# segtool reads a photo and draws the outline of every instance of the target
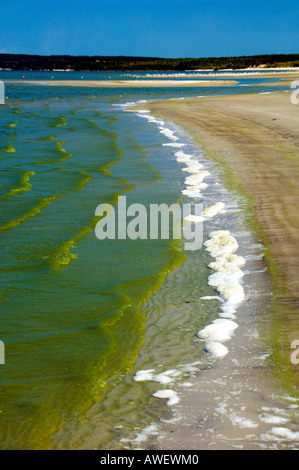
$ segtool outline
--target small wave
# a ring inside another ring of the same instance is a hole
[[[86,172],[82,170],[78,172],[84,176],[84,177],[78,184],[76,189],[74,190],[78,191],[83,190],[85,186],[93,177]]]
[[[14,146],[13,148],[13,146],[9,144],[4,147],[0,149],[0,151],[4,152],[5,153],[16,153],[16,150]]]
[[[84,118],[84,121],[90,124],[92,127],[97,128],[98,128],[98,125],[92,120],[88,118]]]
[[[62,146],[65,142],[63,141],[57,141],[56,143],[55,141],[54,149],[52,149],[52,153],[60,155],[62,155],[61,157],[57,159],[53,159],[46,161],[38,161],[34,163],[38,164],[46,164],[53,163],[62,162],[68,159],[72,156],[72,154],[66,151]],[[50,140],[54,140],[52,139],[47,139]]]
[[[55,137],[53,136],[49,136],[51,135],[43,137],[42,137],[38,140],[43,141],[51,141],[55,140]]]
[[[2,198],[11,196],[25,192],[31,190],[32,185],[29,182],[31,176],[35,175],[35,172],[31,171],[24,171],[22,175],[20,181],[18,185],[12,188],[6,193],[0,196]]]
[[[16,227],[20,224],[24,222],[28,219],[36,216],[40,214],[41,210],[48,206],[52,201],[56,200],[58,196],[56,195],[51,195],[51,196],[43,198],[39,203],[28,212],[25,214],[17,218],[11,220],[5,223],[4,225],[0,226],[0,231],[4,231],[12,229]]]
[[[59,159],[54,161],[61,162],[59,161],[64,161],[72,156],[72,154],[66,151],[62,146],[65,142],[63,141],[57,141],[55,144],[55,151],[64,156]]]
[[[16,121],[12,121],[12,122],[4,126],[6,128],[13,128],[17,126],[17,122]]]
[[[56,123],[51,126],[54,127],[61,127],[66,125],[67,123],[67,122],[66,118],[62,117],[60,117],[58,118]]]

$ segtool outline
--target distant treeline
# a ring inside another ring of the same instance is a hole
[[[271,67],[290,67],[299,66],[299,54],[281,54],[265,55],[230,57],[169,59],[146,57],[104,56],[81,56],[59,55],[46,56],[18,54],[0,54],[0,68],[4,69],[21,70],[64,70],[68,69],[78,71],[143,71],[174,70],[178,71],[183,70],[206,69],[220,70],[221,69],[237,69],[262,66]]]

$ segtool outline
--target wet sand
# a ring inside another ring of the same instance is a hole
[[[298,378],[299,366],[291,363],[291,342],[299,338],[299,106],[291,103],[291,92],[267,94],[228,96],[179,100],[157,101],[140,105],[138,109],[148,109],[155,115],[180,125],[201,145],[209,157],[221,163],[225,171],[228,185],[246,194],[251,202],[250,209],[255,218],[250,222],[266,248],[266,260],[270,274],[269,280],[273,294],[272,300],[263,297],[270,290],[256,282],[255,294],[260,290],[258,302],[249,298],[243,305],[239,331],[234,339],[232,355],[214,363],[195,379],[190,389],[186,389],[174,415],[180,415],[178,421],[164,425],[165,437],[158,442],[152,442],[150,448],[171,449],[218,449],[239,448],[246,449],[269,448],[298,448],[299,433],[295,418],[294,434],[284,435],[284,428],[272,422],[290,418],[292,401],[284,400],[283,396],[288,392],[289,396],[298,396],[299,387]],[[254,330],[259,333],[255,339]],[[269,359],[265,362],[268,350]]]

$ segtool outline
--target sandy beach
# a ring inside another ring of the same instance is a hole
[[[287,389],[296,396],[299,389],[298,366],[290,364],[291,342],[299,338],[299,282],[298,278],[299,250],[299,107],[291,103],[291,92],[280,93],[159,101],[140,105],[138,109],[147,109],[157,116],[182,126],[190,135],[193,140],[202,146],[208,157],[220,163],[225,171],[228,186],[246,195],[250,201],[252,216],[252,227],[259,236],[266,248],[265,259],[268,267],[273,293],[270,308],[265,305],[268,314],[267,319],[257,312],[253,315],[254,305],[244,303],[242,333],[240,328],[234,347],[240,362],[237,366],[227,359],[205,371],[189,392],[187,391],[180,406],[181,411],[185,418],[183,424],[166,426],[166,438],[161,440],[158,448],[207,448],[222,449],[233,448],[234,442],[248,449],[259,448],[259,437],[246,438],[247,429],[235,431],[231,418],[237,414],[241,403],[231,399],[238,392],[244,409],[252,408],[246,418],[257,419],[256,410],[265,406],[265,396],[275,390],[274,383]],[[242,352],[246,348],[250,334],[249,324],[255,324],[258,329],[262,326],[262,334],[272,351],[272,359],[268,365],[257,365],[255,361],[258,351],[263,349],[259,341],[252,349],[252,358]],[[230,412],[224,421],[225,410],[218,407],[218,419],[215,405],[224,388],[228,396],[223,402]],[[285,406],[276,402],[273,406]]]

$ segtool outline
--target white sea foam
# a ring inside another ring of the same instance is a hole
[[[165,372],[157,374],[154,374],[154,369],[149,369],[151,370],[142,370],[137,372],[133,380],[138,382],[139,381],[153,381],[158,382],[162,384],[168,384],[173,382],[175,378],[181,375],[181,372],[175,369],[165,371]]]
[[[232,273],[239,272],[240,270],[238,266],[234,263],[228,262],[227,263],[225,258],[219,258],[218,261],[212,262],[207,266],[212,270],[217,271],[221,271],[225,273]]]
[[[219,315],[220,318],[224,318],[234,320],[238,319],[237,318],[236,314],[235,316],[236,309],[232,308],[230,310],[226,309],[223,310]]]
[[[183,387],[188,387],[188,388],[193,386],[193,383],[189,382],[183,382],[179,385]]]
[[[229,271],[221,270],[209,276],[208,285],[212,286],[217,288],[221,286],[228,286],[235,287],[236,283],[238,286],[239,279],[241,279],[244,275],[243,271],[236,267],[231,271]],[[227,297],[226,300],[228,300]]]
[[[215,204],[205,209],[204,208],[203,215],[201,216],[197,216],[190,214],[184,218],[184,220],[192,222],[202,222],[204,221],[212,218],[222,211],[223,207],[224,207],[224,203],[217,203]],[[205,185],[206,184],[202,183],[201,184],[195,187],[195,191],[205,189]],[[183,194],[189,194],[189,191],[194,191],[193,187],[189,187],[186,191],[185,189]]]
[[[203,196],[199,189],[197,189],[192,187],[188,187],[188,188],[181,191],[183,195],[187,196],[187,197],[199,199],[203,197]]]
[[[222,300],[221,307],[220,319],[214,321],[198,333],[198,336],[205,339],[205,350],[217,357],[221,357],[227,353],[229,349],[220,348],[219,344],[224,342],[230,340],[235,330],[238,326],[234,321],[237,307],[245,298],[244,290],[240,282],[245,273],[239,268],[245,264],[244,258],[235,254],[238,248],[237,240],[230,234],[228,230],[218,230],[210,233],[210,238],[204,244],[207,251],[216,259],[207,266],[215,272],[209,276],[208,283],[211,286],[216,288]],[[212,214],[223,210],[223,204],[218,204],[209,212]]]
[[[262,409],[261,410],[265,412],[271,412],[277,414],[282,415],[282,414],[286,416],[287,414],[286,410],[282,409],[283,408],[273,407],[268,407],[264,406],[260,408]]]
[[[194,174],[189,176],[185,178],[185,184],[188,185],[194,186],[199,184],[202,183],[203,179],[209,175],[211,174],[206,170],[201,170]]]
[[[230,340],[233,334],[235,329],[238,328],[238,324],[231,320],[223,319],[217,319],[196,334],[198,337],[212,341],[222,343]]]
[[[151,369],[147,370],[144,370],[138,371],[135,375],[133,380],[136,381],[149,381],[153,380],[154,370],[155,369]]]
[[[185,143],[181,143],[175,142],[173,143],[165,143],[161,144],[164,146],[177,147],[182,147],[186,145]]]
[[[261,254],[253,255],[246,255],[246,261],[257,261],[263,259],[264,255],[264,253],[259,253]]]
[[[220,294],[229,304],[233,305],[233,306],[242,302],[245,298],[244,290],[242,286],[236,284],[236,285],[225,284],[223,285],[219,285],[218,284],[217,289]]]
[[[267,436],[269,441],[271,437],[271,434],[280,438],[282,438],[286,440],[297,441],[299,440],[299,432],[295,432],[290,430],[290,429],[282,427],[272,427],[269,432],[269,434],[262,435],[265,437]],[[270,437],[269,435],[270,433]]]
[[[212,262],[207,266],[211,269],[215,271],[224,270],[230,271],[236,269],[234,268],[239,268],[245,265],[245,259],[241,256],[239,256],[235,254],[231,254],[225,257],[218,257],[216,262]]]
[[[236,425],[241,428],[256,428],[258,427],[258,423],[255,422],[250,419],[239,416],[235,414],[230,415],[230,419],[233,425]]]
[[[182,194],[187,196],[191,198],[203,198],[201,191],[207,189],[207,184],[203,182],[204,178],[210,174],[208,171],[197,168],[196,172],[189,176],[185,178],[186,189],[182,190]],[[183,154],[183,152],[177,152],[178,156],[177,155],[177,160],[182,161],[189,161],[192,156],[187,154]]]
[[[259,415],[259,420],[265,423],[276,424],[284,424],[288,422],[289,420],[290,419],[279,416],[273,415],[267,413],[263,413]]]
[[[156,436],[160,435],[160,432],[157,425],[153,423],[148,426],[145,427],[135,438],[131,440],[126,438],[122,438],[119,442],[124,443],[129,442],[133,445],[135,446],[139,446],[145,442],[147,441],[150,436]]]
[[[219,342],[217,342],[210,340],[206,340],[205,344],[205,348],[206,352],[210,354],[214,357],[220,358],[225,356],[228,352],[228,348],[226,346]]]
[[[221,305],[220,310],[221,308],[221,313],[218,315],[222,318],[228,318],[233,320],[236,319],[236,315],[235,314],[237,310],[237,306],[235,304],[231,304],[227,302],[225,302]]]
[[[173,140],[178,140],[178,137],[174,135],[174,132],[170,129],[166,127],[159,127],[160,133],[164,134],[167,137]]]
[[[199,298],[201,299],[199,300],[217,300],[221,302],[223,302],[223,299],[219,296],[204,296]]]
[[[228,230],[221,230],[210,233],[210,239],[205,242],[204,245],[213,258],[225,257],[235,252],[239,247],[237,242],[235,238],[230,234]]]
[[[290,396],[283,396],[282,398],[285,400],[292,402],[298,402],[298,398],[297,398]]]
[[[216,215],[220,213],[223,213],[225,205],[223,202],[218,202],[213,205],[209,206],[208,208],[204,209],[203,214],[206,218],[212,218]]]
[[[182,171],[188,172],[192,174],[195,174],[203,168],[203,165],[201,164],[196,160],[193,160],[185,162],[187,166],[184,168],[182,168]]]
[[[167,405],[172,405],[177,404],[180,400],[176,392],[172,390],[159,390],[153,394],[153,397],[164,399],[167,399]]]
[[[194,190],[194,191],[199,190],[204,190],[208,187],[206,183],[199,182],[199,183],[192,185],[187,185],[187,189]]]
[[[152,123],[159,124],[160,126],[164,126],[164,121],[156,119],[156,118],[151,115],[143,113],[140,114],[140,111],[138,111],[137,115],[142,118],[149,120],[147,121]]]
[[[196,185],[193,187],[197,188],[201,190],[204,190],[209,186],[205,183],[200,183]],[[193,186],[189,186],[190,188]]]
[[[128,102],[123,104],[119,103],[114,104],[111,106],[117,106],[125,108],[127,107],[131,107],[137,104],[137,102]]]
[[[189,375],[193,375],[194,373],[198,371],[197,365],[200,363],[196,362],[195,363],[183,365],[179,365],[176,369],[170,369],[159,373],[155,373],[155,369],[140,370],[134,376],[133,380],[137,382],[148,381],[158,382],[162,384],[169,384],[174,382],[180,377],[185,374]]]
[[[184,152],[180,150],[175,153],[176,160],[181,163],[187,163],[191,161],[192,157],[192,155],[184,153]]]
[[[183,219],[190,222],[200,223],[198,222],[202,222],[206,219],[202,216],[198,216],[191,214],[190,214]]]

